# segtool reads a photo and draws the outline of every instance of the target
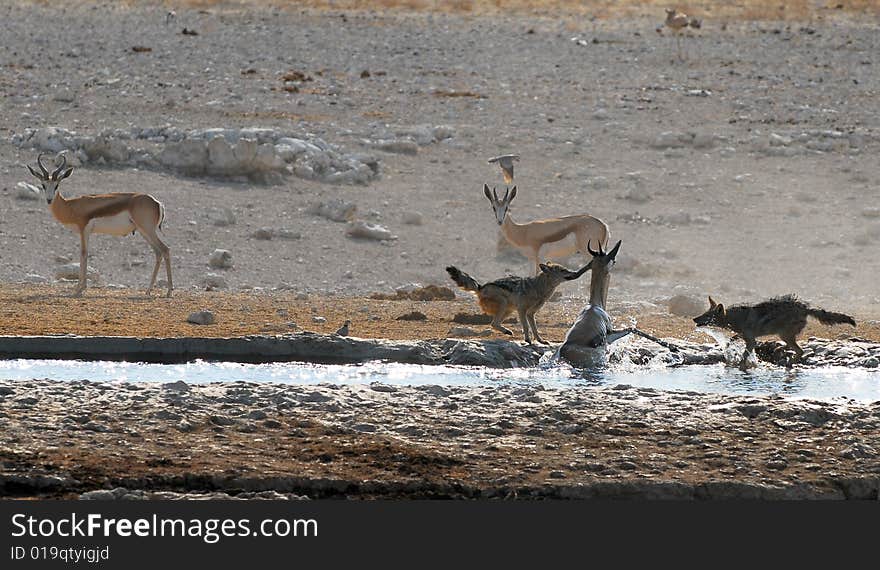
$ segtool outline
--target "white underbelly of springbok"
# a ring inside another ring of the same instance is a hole
[[[578,252],[574,234],[570,234],[561,240],[544,244],[539,251],[539,256],[544,260],[562,261]],[[582,254],[587,252],[581,252]]]
[[[119,236],[123,236],[131,233],[135,230],[135,226],[126,210],[115,215],[93,219],[89,224],[92,232]]]

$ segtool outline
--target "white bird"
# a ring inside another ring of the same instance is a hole
[[[171,10],[166,13],[165,20],[165,22],[166,26],[170,24],[175,18],[177,13],[173,10]]]
[[[351,322],[350,320],[346,320],[342,326],[336,331],[336,335],[341,336],[348,336],[350,331],[349,329],[350,327]]]
[[[505,182],[508,184],[512,183],[514,176],[514,161],[519,161],[519,155],[513,154],[507,154],[488,159],[488,163],[498,163],[502,170]]]

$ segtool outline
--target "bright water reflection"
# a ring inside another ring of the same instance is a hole
[[[533,385],[556,388],[567,388],[624,384],[641,387],[716,393],[764,395],[773,393],[800,398],[828,399],[843,397],[864,401],[880,401],[880,372],[873,370],[832,367],[788,370],[767,365],[745,372],[725,365],[670,367],[660,366],[610,368],[586,373],[563,366],[521,369],[493,369],[451,366],[427,366],[376,362],[359,365],[321,365],[298,363],[247,364],[197,361],[185,364],[151,364],[120,362],[42,360],[0,360],[0,378],[14,380],[39,379],[138,382],[168,382],[183,381],[197,383],[240,381],[303,384],[331,383],[348,384],[368,384],[374,382],[397,385],[434,384],[468,386],[488,386],[500,384]]]

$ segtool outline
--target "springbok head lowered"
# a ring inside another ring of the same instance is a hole
[[[498,225],[502,225],[506,216],[507,216],[510,204],[515,197],[517,192],[517,187],[515,186],[511,189],[506,189],[504,197],[500,200],[494,187],[491,192],[487,184],[484,184],[484,194],[490,202],[493,208]]]
[[[41,181],[41,191],[48,204],[51,204],[57,192],[60,181],[70,176],[74,167],[67,167],[67,160],[64,154],[60,155],[62,160],[60,165],[55,168],[51,173],[45,167],[42,162],[43,153],[39,153],[37,162],[40,172],[35,171],[30,165],[26,165],[31,174]]]

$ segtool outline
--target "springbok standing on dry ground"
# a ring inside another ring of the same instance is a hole
[[[676,38],[678,56],[680,60],[683,60],[681,48],[680,37],[681,31],[693,22],[695,28],[699,28],[701,24],[699,20],[694,19],[690,20],[686,14],[682,12],[678,12],[675,8],[670,9],[666,8],[666,15],[665,26],[671,29]]]
[[[167,279],[167,297],[171,296],[173,287],[169,248],[157,235],[165,216],[164,206],[152,196],[140,193],[116,193],[89,195],[68,199],[64,198],[57,189],[60,181],[70,176],[74,168],[67,166],[66,157],[61,155],[62,162],[51,174],[42,163],[43,153],[36,158],[40,173],[27,164],[30,173],[40,180],[43,194],[55,219],[64,225],[78,232],[81,240],[80,277],[74,296],[81,296],[86,287],[88,248],[89,236],[94,232],[122,236],[138,231],[154,250],[156,261],[149,286],[146,292],[149,296],[155,283],[161,260],[165,260]]]
[[[607,345],[629,334],[635,334],[653,341],[673,351],[679,350],[675,346],[634,328],[614,330],[610,315],[605,311],[610,281],[610,271],[614,264],[616,256],[621,245],[620,240],[607,254],[600,246],[599,251],[594,251],[587,245],[592,258],[586,269],[592,270],[589,303],[581,312],[573,325],[567,332],[563,343],[556,352],[555,358],[560,358],[574,366],[587,367],[602,361]]]
[[[544,257],[565,257],[577,252],[586,254],[590,241],[596,241],[601,247],[607,245],[610,233],[608,227],[602,220],[586,214],[576,215],[540,220],[519,224],[514,221],[509,212],[510,204],[517,194],[517,186],[505,191],[504,197],[500,200],[495,189],[490,190],[484,183],[484,194],[491,204],[503,235],[508,242],[521,251],[534,263],[535,275],[540,275],[541,249],[545,246],[549,247],[544,253]]]

